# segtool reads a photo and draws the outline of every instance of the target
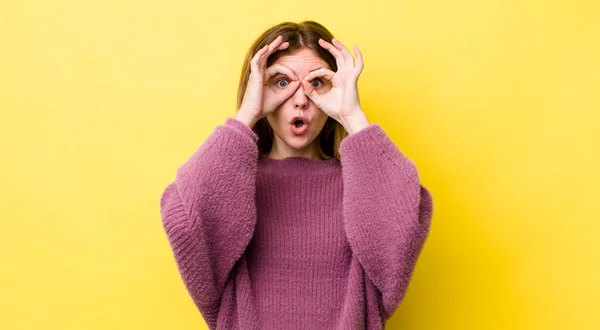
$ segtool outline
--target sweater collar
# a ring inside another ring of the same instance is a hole
[[[309,172],[312,173],[330,173],[341,168],[341,163],[333,157],[325,160],[313,160],[303,157],[295,156],[281,159],[275,159],[266,157],[258,159],[259,169],[267,172],[284,173],[305,173]]]

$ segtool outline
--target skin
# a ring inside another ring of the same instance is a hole
[[[295,156],[305,157],[311,159],[320,159],[316,146],[316,138],[324,126],[328,117],[305,93],[305,86],[299,85],[293,94],[271,113],[266,117],[274,132],[275,147],[269,156],[270,158],[279,159]],[[274,64],[279,64],[288,68],[300,79],[307,77],[310,72],[322,68],[330,69],[327,63],[308,48],[303,48],[296,52],[279,58]],[[290,122],[296,115],[305,116],[308,120],[308,132],[298,137],[292,133]],[[294,79],[282,74],[273,77],[267,84],[275,90],[282,90]],[[331,86],[326,80],[316,78],[311,81],[310,88],[322,92],[328,91]]]
[[[329,51],[336,59],[338,68],[337,72],[331,71],[329,66],[310,49],[303,49],[280,58],[266,69],[266,58],[275,51],[289,47],[287,42],[283,43],[280,35],[274,41],[257,52],[251,61],[251,73],[242,104],[235,117],[238,120],[252,128],[257,121],[266,116],[275,133],[274,147],[269,157],[279,159],[296,156],[319,160],[315,140],[329,116],[341,124],[349,134],[353,134],[367,127],[369,123],[360,105],[357,87],[357,80],[363,68],[362,54],[355,45],[356,62],[350,52],[336,38],[330,43],[320,39],[318,44]],[[309,119],[309,132],[301,136],[296,136],[291,132],[290,121],[294,116],[302,114]]]

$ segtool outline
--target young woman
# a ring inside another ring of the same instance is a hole
[[[419,255],[429,232],[432,213],[432,199],[428,190],[421,185],[416,167],[394,144],[378,124],[370,124],[360,106],[356,82],[363,67],[362,54],[355,46],[356,58],[319,23],[308,21],[297,24],[286,22],[270,28],[255,41],[244,62],[238,93],[238,112],[217,127],[189,160],[178,169],[174,182],[167,186],[161,198],[161,217],[177,265],[187,289],[210,329],[382,329],[402,301]]]

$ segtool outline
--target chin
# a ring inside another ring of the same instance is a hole
[[[285,143],[290,147],[297,150],[301,150],[306,148],[310,146],[313,143],[314,139],[312,139],[308,140],[307,138],[303,137],[297,138],[299,137],[292,137],[284,140]]]

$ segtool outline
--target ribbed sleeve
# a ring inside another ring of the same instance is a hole
[[[368,277],[380,292],[386,320],[390,317],[400,304],[406,291],[419,255],[429,232],[432,214],[432,198],[428,190],[421,185],[416,167],[395,145],[378,124],[371,124],[366,128],[345,138],[340,145],[343,183],[343,212],[344,226],[353,254],[358,260]]]
[[[163,226],[172,249],[177,265],[187,289],[211,330],[216,328],[221,296],[229,275],[235,264],[244,252],[253,234],[256,223],[255,186],[258,151],[256,143],[258,137],[249,127],[229,117],[224,125],[218,126],[186,163],[178,169],[174,182],[167,186],[162,195],[160,203]]]

